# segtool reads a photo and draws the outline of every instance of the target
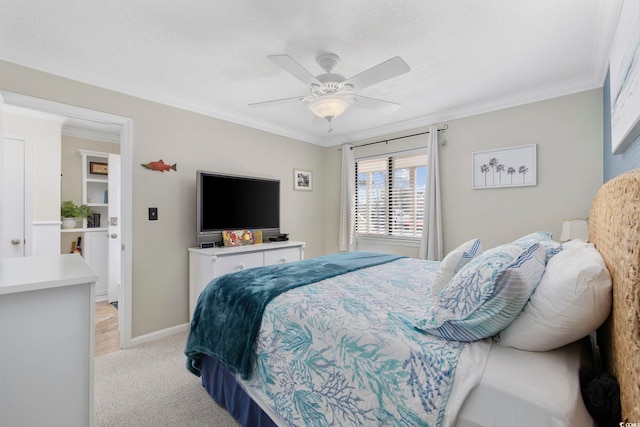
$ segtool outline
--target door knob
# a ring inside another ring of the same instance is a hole
[[[115,239],[119,236],[115,233],[113,233],[109,236],[113,239]]]
[[[12,239],[11,242],[11,244],[15,245],[19,245],[21,243],[21,239]]]

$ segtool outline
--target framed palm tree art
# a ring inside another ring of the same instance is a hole
[[[537,182],[536,171],[536,144],[474,152],[472,155],[472,189],[483,189],[507,187],[535,186]]]

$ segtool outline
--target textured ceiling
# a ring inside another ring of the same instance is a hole
[[[140,97],[322,145],[358,140],[602,86],[608,66],[608,58],[621,0],[412,0],[392,3],[387,0],[243,1],[112,0],[103,2],[80,0],[0,0],[0,59]],[[256,109],[247,104],[307,94],[309,89],[266,57],[275,54],[288,54],[315,75],[323,72],[315,62],[316,55],[329,52],[339,55],[342,61],[334,71],[348,78],[397,55],[408,63],[412,71],[362,90],[359,94],[402,104],[392,115],[352,107],[334,121],[331,134],[327,123],[314,124],[313,115],[302,103],[284,104]]]

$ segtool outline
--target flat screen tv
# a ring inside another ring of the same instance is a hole
[[[237,230],[244,229],[261,230],[265,241],[279,233],[280,223],[280,180],[224,174],[199,170],[196,174],[197,184],[197,244],[215,242],[218,246],[222,241],[222,230]]]

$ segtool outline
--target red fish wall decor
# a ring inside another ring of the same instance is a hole
[[[144,167],[151,170],[159,171],[163,172],[172,170],[177,171],[177,164],[169,165],[170,164],[165,164],[162,159],[157,161],[144,164],[140,164]]]

